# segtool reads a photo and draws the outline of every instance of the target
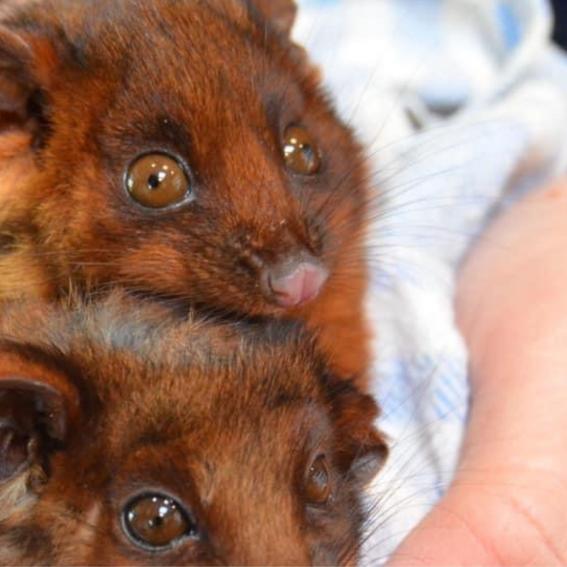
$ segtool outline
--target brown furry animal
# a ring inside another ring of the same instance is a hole
[[[334,113],[303,50],[293,44],[288,35],[296,11],[292,0],[30,0],[17,3],[0,25],[0,120],[30,140],[25,172],[14,187],[3,179],[0,225],[8,243],[0,257],[0,298],[34,291],[50,297],[68,290],[102,290],[117,284],[140,293],[178,299],[189,305],[232,316],[296,317],[317,331],[335,370],[342,376],[362,376],[368,364],[368,333],[362,306],[367,280],[364,245],[368,199],[367,175],[360,146]]]
[[[221,325],[189,318],[183,322],[160,307],[114,295],[98,304],[68,308],[38,304],[16,305],[5,312],[0,323],[0,565],[343,565],[355,563],[365,514],[361,501],[361,490],[379,469],[387,453],[383,439],[372,425],[377,412],[373,400],[346,381],[334,379],[315,352],[311,340],[294,325],[274,322],[267,328],[246,324]]]

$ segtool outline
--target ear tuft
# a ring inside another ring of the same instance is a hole
[[[14,424],[6,423],[0,425],[0,482],[12,478],[16,476],[31,464],[32,460],[33,444],[29,436],[22,433]]]
[[[266,21],[270,22],[273,27],[286,35],[290,35],[292,29],[295,22],[297,11],[297,6],[294,0],[252,0],[253,5],[262,15]]]

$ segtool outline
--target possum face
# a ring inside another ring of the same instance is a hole
[[[347,383],[335,381],[320,362],[307,337],[294,326],[276,324],[268,328],[220,327],[197,321],[173,323],[163,311],[138,304],[134,321],[132,303],[116,297],[99,304],[69,310],[30,305],[7,311],[0,327],[0,564],[151,565],[213,564],[274,565],[345,564],[355,562],[364,514],[360,493],[385,460],[386,445],[372,424],[377,413],[374,401]]]
[[[33,3],[6,21],[0,39],[4,76],[4,115],[18,118],[33,132],[37,169],[26,195],[30,205],[18,227],[35,243],[59,285],[73,284],[100,286],[118,283],[136,291],[176,298],[225,311],[270,316],[303,307],[331,288],[349,284],[349,273],[360,269],[366,206],[366,174],[359,146],[333,112],[303,51],[287,37],[293,18],[293,3],[234,0],[135,2],[131,0],[88,2],[50,0],[36,8]]]

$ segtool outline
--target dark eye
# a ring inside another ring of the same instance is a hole
[[[136,544],[156,550],[168,548],[181,539],[187,537],[198,537],[198,530],[196,524],[179,505],[179,504],[169,497],[157,494],[140,496],[126,506],[123,517],[123,525],[127,534]]]
[[[155,153],[157,154],[147,154],[134,161],[127,172],[126,187],[130,195],[136,202],[145,207],[155,209],[162,209],[179,203],[186,199],[191,193],[191,181],[183,166],[175,159],[165,154]]]
[[[315,460],[310,467],[308,471],[304,489],[305,496],[308,502],[312,504],[322,505],[328,502],[331,495],[331,481],[329,469],[326,457],[320,454]]]
[[[283,151],[286,164],[289,169],[297,173],[305,175],[314,175],[320,170],[321,164],[320,154],[312,136],[305,128],[298,126],[289,126],[286,131],[284,137]]]

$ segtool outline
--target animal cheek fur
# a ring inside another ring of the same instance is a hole
[[[135,250],[127,251],[119,261],[119,278],[130,284],[166,293],[176,293],[190,286],[190,278],[188,272],[189,265],[197,278],[200,271],[200,264],[194,257],[191,262],[190,253],[184,254],[168,244],[149,242],[141,245]],[[112,271],[107,276],[112,279]]]
[[[70,163],[59,164],[53,167],[47,166],[37,179],[30,191],[35,224],[43,242],[52,248],[61,249],[62,255],[78,246],[84,249],[86,242],[96,234],[96,226],[111,223],[112,217],[109,199],[109,182],[105,180],[96,164],[91,162],[80,163],[82,164]]]

